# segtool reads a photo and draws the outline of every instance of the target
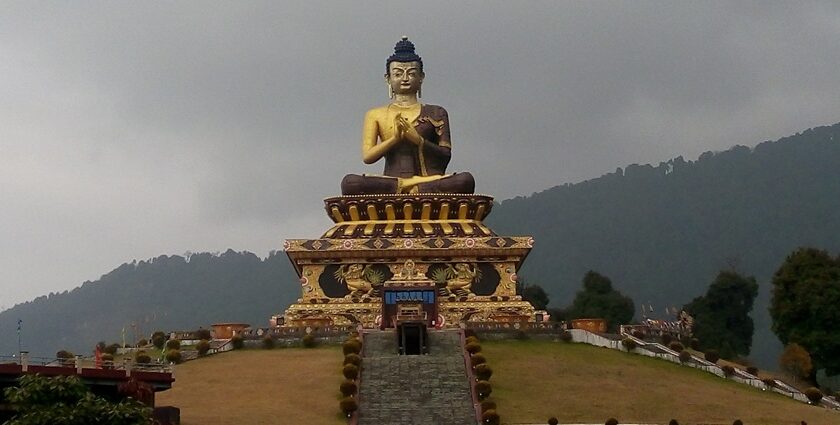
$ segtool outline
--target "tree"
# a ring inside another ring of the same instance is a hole
[[[795,343],[793,343],[786,346],[780,358],[779,363],[781,369],[793,375],[795,378],[806,379],[810,376],[813,369],[812,360],[808,352],[802,347]]]
[[[623,295],[618,291],[612,288],[612,283],[609,278],[591,270],[585,274],[583,281],[583,290],[577,293],[568,314],[570,318],[605,318],[609,329],[614,332],[619,325],[628,323],[632,320],[635,310],[634,304],[631,298]]]
[[[545,310],[549,302],[549,297],[543,288],[538,285],[530,285],[520,278],[516,284],[516,294],[522,296],[523,300],[530,302],[536,310]]]
[[[3,425],[34,425],[51,424],[74,425],[130,425],[151,424],[150,409],[135,400],[130,398],[118,403],[113,403],[95,395],[75,376],[44,377],[39,375],[24,375],[19,382],[19,386],[7,388],[4,392],[6,399],[17,411],[16,415]]]
[[[155,332],[154,332],[151,339],[154,346],[159,349],[162,350],[167,339],[166,334],[162,331],[157,331]]]
[[[745,277],[733,271],[721,271],[709,287],[705,295],[694,299],[683,308],[694,318],[693,335],[699,340],[703,349],[713,349],[718,351],[723,358],[733,358],[739,355],[747,356],[750,351],[754,329],[754,324],[750,314],[759,289],[754,277]]]
[[[840,272],[840,258],[832,258],[827,252],[811,248],[800,248],[789,255],[774,275],[772,283],[773,287],[770,308],[773,331],[785,345],[797,343],[810,353],[814,371],[825,368],[828,375],[840,374],[840,333],[837,328],[840,318]]]

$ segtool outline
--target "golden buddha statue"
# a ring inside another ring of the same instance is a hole
[[[441,106],[422,104],[418,101],[424,76],[422,59],[416,54],[413,43],[403,36],[386,62],[385,78],[392,101],[387,105],[369,110],[365,115],[362,139],[362,159],[367,164],[372,164],[385,157],[384,175],[364,175],[348,174],[341,182],[342,195],[350,195],[417,193],[473,193],[475,184],[473,176],[469,172],[444,174],[451,157],[451,143],[448,114]]]

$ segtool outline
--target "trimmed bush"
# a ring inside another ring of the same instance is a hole
[[[169,350],[180,350],[180,340],[176,339],[172,339],[168,341],[167,341],[165,345],[166,349]]]
[[[700,349],[700,343],[699,339],[695,338],[691,338],[689,345],[693,350],[695,350],[699,351]]]
[[[776,383],[774,379],[770,378],[764,378],[766,379],[762,379],[762,381],[766,386],[771,388],[776,386]]]
[[[207,354],[208,353],[210,348],[210,344],[208,340],[200,340],[196,345],[196,350],[199,356],[203,356]]]
[[[492,388],[489,382],[481,380],[483,381],[478,381],[475,385],[475,390],[478,396],[479,400],[483,400],[487,398],[492,392]]]
[[[362,360],[360,356],[359,355],[354,353],[350,353],[345,356],[343,365],[352,364],[356,366],[360,366]]]
[[[668,424],[669,425],[679,425],[678,421],[674,419],[671,419]]]
[[[720,356],[717,350],[710,349],[705,352],[704,355],[705,360],[706,360],[712,363],[717,363],[717,362],[720,358]]]
[[[349,380],[357,380],[359,373],[359,367],[355,365],[351,364],[347,364],[343,367],[342,372],[344,377]]]
[[[302,339],[302,343],[303,347],[308,348],[314,348],[317,344],[316,338],[311,334],[306,334]]]
[[[473,343],[480,344],[480,341],[477,336],[470,336],[465,338],[465,344]]]
[[[151,363],[151,357],[143,351],[138,351],[135,356],[135,363],[143,365]]]
[[[734,375],[735,371],[735,369],[733,366],[729,365],[725,365],[721,367],[721,368],[724,374],[728,377]]]
[[[208,341],[212,339],[212,334],[210,330],[208,329],[200,329],[194,332],[193,333],[193,337],[194,339],[203,340],[208,340]]]
[[[759,371],[757,367],[753,366],[751,366],[746,369],[746,372],[752,375],[757,376]]]
[[[141,340],[137,342],[136,347],[139,348],[147,346],[149,344],[147,340],[145,339],[141,339]]]
[[[681,351],[679,354],[679,360],[683,363],[685,363],[691,360],[691,354],[687,351]]]
[[[637,345],[636,341],[630,338],[624,338],[621,342],[622,346],[624,347],[627,352],[631,351],[637,347]]]
[[[683,352],[684,348],[683,344],[677,341],[676,341],[669,344],[669,348],[674,351],[678,353]]]
[[[61,350],[56,353],[56,357],[59,361],[61,365],[66,366],[74,366],[75,362],[75,354],[67,350]]]
[[[165,359],[170,362],[173,363],[180,363],[182,358],[180,350],[175,349],[171,349],[166,352]]]
[[[362,345],[361,341],[355,338],[352,338],[345,341],[342,346],[342,350],[344,355],[351,354],[351,353],[358,354],[361,352]]]
[[[262,347],[265,349],[273,349],[275,346],[275,342],[274,340],[271,336],[267,335],[262,339]]]
[[[606,420],[605,425],[618,425],[619,423],[617,419],[613,418],[610,418]]]
[[[153,333],[152,338],[152,344],[157,348],[161,350],[164,348],[164,344],[166,343],[167,338],[165,333],[161,331],[157,331]]]
[[[482,348],[479,343],[469,343],[465,345],[465,350],[471,354],[475,354],[481,352]]]
[[[340,408],[343,413],[348,417],[352,416],[353,413],[358,410],[358,405],[354,397],[344,397],[340,402]]]
[[[487,411],[490,410],[496,410],[497,406],[495,402],[491,400],[487,399],[480,402],[481,411],[482,413]]]
[[[111,356],[116,355],[116,354],[121,346],[118,344],[114,343],[109,345],[107,345],[102,351],[105,353],[113,355]]]
[[[559,336],[560,340],[564,342],[572,342],[572,333],[567,330],[562,330],[562,331]]]
[[[736,419],[733,423],[733,425],[744,425],[742,420],[738,419]]]
[[[470,359],[473,367],[476,367],[477,365],[486,363],[486,359],[483,355],[479,353],[479,354],[472,355]]]
[[[244,348],[244,339],[239,335],[234,335],[231,339],[231,343],[233,347],[233,349],[240,349]]]
[[[665,333],[666,334],[662,334],[660,339],[662,344],[666,346],[667,346],[673,341],[673,337],[669,334]]]
[[[482,424],[489,425],[499,425],[501,419],[494,409],[485,411],[482,415]]]
[[[548,419],[548,425],[557,425],[559,422],[557,418],[556,417],[552,417]]]
[[[346,380],[341,383],[340,388],[342,395],[346,397],[353,397],[358,390],[358,386],[354,381],[350,380]]]
[[[803,393],[813,405],[817,405],[823,397],[823,393],[819,389],[814,387],[811,387],[806,389]]]
[[[481,364],[475,365],[474,372],[475,370],[475,375],[479,380],[488,381],[493,374],[493,370],[485,363]]]

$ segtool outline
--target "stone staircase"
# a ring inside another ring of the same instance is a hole
[[[429,331],[429,354],[404,356],[397,355],[397,338],[394,329],[365,334],[359,400],[358,425],[476,425],[475,411],[461,347],[459,331]]]

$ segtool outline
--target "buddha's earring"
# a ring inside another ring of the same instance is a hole
[[[388,89],[388,95],[390,99],[393,99],[394,97],[394,93],[392,88],[389,83],[388,85],[387,83]]]

